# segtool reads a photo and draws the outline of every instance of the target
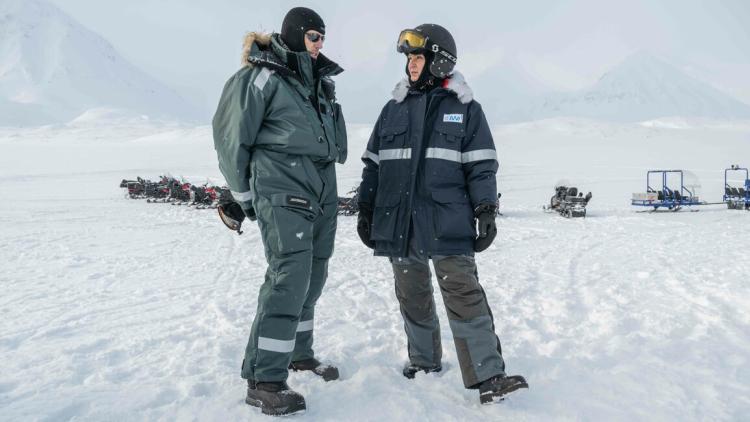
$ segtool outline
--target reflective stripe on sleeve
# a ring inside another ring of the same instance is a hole
[[[232,196],[236,201],[240,201],[244,202],[249,201],[252,199],[252,195],[251,191],[240,192],[230,191],[230,192]]]
[[[296,331],[298,332],[311,331],[313,330],[314,322],[312,319],[311,320],[303,321],[299,321]]]
[[[398,149],[389,149],[381,150],[379,156],[380,160],[388,160],[407,159],[411,159],[411,148],[400,148]]]
[[[279,340],[263,337],[258,337],[258,349],[263,350],[281,353],[288,353],[293,351],[295,346],[296,340],[294,339],[286,341],[284,340]]]
[[[369,159],[378,165],[380,160],[378,154],[376,154],[366,149],[362,157],[364,159]]]
[[[461,162],[466,163],[485,160],[497,160],[496,150],[492,149],[481,149],[479,150],[469,151],[461,154]]]

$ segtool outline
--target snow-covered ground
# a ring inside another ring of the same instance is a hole
[[[354,217],[341,217],[329,281],[317,308],[316,352],[341,366],[342,381],[327,384],[309,375],[293,373],[288,383],[307,397],[308,413],[294,420],[592,420],[747,420],[750,408],[750,272],[747,264],[750,214],[709,205],[696,212],[637,214],[629,204],[630,193],[644,190],[647,168],[686,168],[701,177],[703,199],[720,201],[724,168],[733,163],[750,166],[750,124],[664,120],[638,125],[614,125],[581,120],[559,119],[494,128],[501,160],[500,189],[503,194],[498,239],[487,252],[478,255],[479,273],[493,311],[509,373],[525,375],[532,388],[514,394],[501,405],[479,406],[477,392],[463,389],[442,300],[437,296],[443,330],[444,372],[408,381],[399,372],[406,359],[406,344],[387,260],[374,257],[357,239]],[[219,179],[209,128],[132,121],[103,125],[84,120],[74,125],[27,129],[0,129],[0,397],[0,420],[267,420],[243,402],[245,386],[239,370],[265,266],[258,228],[250,224],[242,237],[229,232],[218,220],[214,212],[126,199],[118,185],[121,178],[154,177],[166,171],[196,180]],[[587,219],[569,220],[542,212],[557,180],[563,178],[594,194]],[[341,193],[356,185],[369,126],[350,126],[351,160],[338,172]]]

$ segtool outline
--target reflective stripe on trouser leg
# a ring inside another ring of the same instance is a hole
[[[266,249],[266,253],[269,264],[265,280],[258,297],[258,311],[256,315],[246,351],[242,374],[243,378],[253,379],[257,381],[285,381],[288,375],[288,368],[294,348],[299,318],[308,288],[312,263],[312,250],[307,250],[289,254],[277,255]]]
[[[469,388],[496,375],[504,374],[505,366],[500,350],[499,340],[494,331],[494,324],[484,291],[478,281],[474,258],[467,256],[434,256],[433,260],[448,316],[455,343],[463,380],[465,387]]]
[[[328,259],[317,258],[313,257],[310,284],[305,302],[300,315],[300,320],[296,334],[296,342],[292,358],[292,361],[299,361],[314,358],[313,343],[314,313],[316,303],[322,292],[327,277]]]
[[[427,260],[412,258],[392,258],[391,262],[394,273],[396,295],[399,301],[400,309],[404,322],[404,326],[408,341],[408,350],[410,362],[416,365],[428,367],[440,364],[442,355],[439,326],[439,322],[436,312],[429,266]]]

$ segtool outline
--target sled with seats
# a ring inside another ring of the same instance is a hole
[[[728,209],[745,210],[750,210],[750,173],[747,168],[740,167],[737,165],[733,165],[725,170],[724,185],[725,192],[723,196],[723,200],[727,205]],[[734,178],[730,179],[730,175],[739,174],[741,175],[741,179]]]
[[[670,211],[678,211],[686,206],[691,206],[706,205],[706,203],[701,201],[697,194],[697,190],[700,186],[697,181],[697,178],[687,171],[681,170],[648,170],[647,175],[646,192],[634,193],[631,200],[632,206],[647,207],[652,207],[654,212],[661,208],[665,208]],[[686,184],[686,173],[692,179],[696,181],[690,184]]]

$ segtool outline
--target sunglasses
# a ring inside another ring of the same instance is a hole
[[[325,41],[325,35],[324,35],[317,33],[310,32],[305,34],[305,37],[311,42],[315,43],[319,41]]]

